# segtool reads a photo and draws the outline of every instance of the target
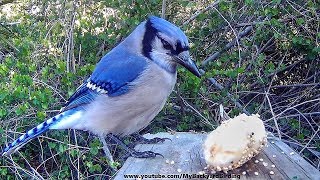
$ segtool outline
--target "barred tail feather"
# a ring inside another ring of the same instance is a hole
[[[56,124],[60,122],[65,119],[68,119],[74,112],[73,110],[69,110],[59,114],[47,120],[35,127],[28,131],[6,147],[1,154],[3,156],[7,156],[11,154],[19,149],[31,140],[44,133],[50,129],[56,129],[54,128],[50,128],[52,127]]]

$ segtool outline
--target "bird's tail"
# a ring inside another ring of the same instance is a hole
[[[1,154],[3,156],[7,156],[11,154],[19,149],[31,140],[44,133],[50,129],[63,129],[61,128],[57,128],[57,124],[62,123],[60,122],[66,120],[64,119],[69,119],[75,112],[76,111],[70,110],[61,113],[47,120],[35,127],[28,131],[23,135],[22,135],[17,139],[6,147]]]

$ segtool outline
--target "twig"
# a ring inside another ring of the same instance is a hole
[[[291,107],[286,108],[285,110],[271,118],[265,121],[266,122],[270,121],[272,118],[275,118],[280,116],[286,112],[295,108],[302,105],[309,103],[319,101],[320,103],[320,98],[316,98],[318,99],[314,99],[306,101],[303,102],[295,105]]]
[[[161,18],[165,19],[166,3],[166,0],[163,0],[162,3],[162,9]]]
[[[214,60],[218,58],[223,52],[227,51],[233,47],[237,41],[238,41],[245,36],[246,36],[252,31],[253,27],[252,26],[248,26],[250,27],[246,27],[243,31],[240,32],[236,38],[235,38],[224,47],[221,51],[217,52],[216,52],[212,55],[207,58],[207,59],[202,62],[202,66],[204,66],[208,64],[209,62]]]
[[[55,158],[57,156],[63,153],[64,152],[57,152],[57,153],[51,156],[40,164],[38,165],[36,169],[38,169],[48,161]],[[70,151],[76,148],[73,147],[70,147],[66,149],[65,152],[68,151]]]
[[[304,61],[305,61],[305,59],[301,59],[301,60],[289,65],[284,68],[278,70],[268,75],[267,74],[267,78],[272,77],[270,76],[274,76],[274,75],[287,70],[291,68]],[[251,86],[250,84],[250,88],[256,87],[255,86],[259,83],[257,82],[253,83]]]
[[[77,174],[77,179],[80,179],[80,170],[79,172],[80,168],[80,156],[78,153],[77,158],[77,169],[78,167]],[[75,143],[76,147],[76,151],[77,149],[79,152],[79,148],[77,148],[78,144],[76,133],[76,131],[75,130],[71,130],[74,132],[72,133],[74,136]]]
[[[296,111],[301,115],[299,116],[302,116],[309,125],[311,128],[314,133],[315,131],[315,130],[312,125],[308,119],[309,118],[306,118],[304,114],[297,109],[295,108],[292,109]],[[314,122],[312,123],[316,124],[318,123]],[[301,121],[300,119],[299,121]]]
[[[289,118],[304,115],[302,116],[307,116],[320,115],[320,112],[311,112],[309,113],[305,113],[293,114],[284,116],[280,116],[284,118]]]
[[[75,72],[75,65],[74,48],[74,27],[76,16],[76,5],[77,1],[74,1],[73,5],[72,18],[71,16],[70,29],[68,31],[68,39],[67,56],[67,72],[70,72],[70,66],[71,68],[71,72]]]
[[[7,4],[12,3],[15,1],[13,0],[1,0],[0,2],[0,6]]]
[[[268,47],[272,44],[275,39],[274,37],[271,37],[265,44],[262,48],[259,49],[256,55],[256,57],[261,53]]]
[[[18,24],[22,23],[20,22],[22,21],[18,21],[16,22],[4,23],[0,23],[0,25],[5,26],[10,26]]]
[[[264,93],[266,94],[264,99],[262,103],[260,104],[264,104],[266,99],[266,97],[270,106],[271,111],[272,109],[272,107],[270,101],[270,100],[267,94],[269,94],[271,87],[272,84],[275,78],[275,73],[271,80],[269,84],[269,86],[267,90],[268,91]],[[286,56],[287,52],[286,52],[282,59],[281,60],[281,61],[278,65],[277,69],[279,69],[281,66]],[[262,107],[261,105],[258,111],[258,113],[259,113]],[[273,111],[270,112],[272,112],[272,115],[274,115]],[[281,139],[280,136],[279,138]],[[278,128],[277,129],[278,131]]]
[[[279,85],[271,86],[271,88],[283,88],[298,87],[304,87],[315,86],[319,86],[320,84],[320,83],[312,83],[310,84],[295,84],[283,85]]]
[[[253,26],[257,25],[266,24],[270,23],[270,20],[268,19],[261,21],[256,21],[248,23],[240,23],[234,26],[237,28],[248,26]],[[302,15],[298,15],[300,16],[291,16],[284,19],[278,19],[279,24],[280,23],[283,23],[294,20],[300,17],[302,17]]]
[[[275,75],[274,75],[271,80],[269,84],[269,86],[267,90],[267,92],[265,92],[266,96],[265,94],[265,99],[264,99],[262,104],[264,104],[265,100],[266,99],[267,99],[270,109],[272,116],[274,120],[274,121],[277,131],[279,139],[281,140],[281,135],[280,131],[281,132],[278,125],[277,120],[276,120],[274,112],[272,107],[271,102],[268,95],[270,91],[271,87],[272,84],[275,78]],[[286,56],[287,52],[286,53],[281,60],[282,61],[279,63],[278,67],[279,69],[284,60]],[[260,111],[262,106],[261,106],[259,110]]]
[[[100,57],[98,56],[102,55],[102,53],[104,49],[106,46],[106,45],[104,40],[99,48],[98,52],[96,53],[96,57]]]
[[[203,13],[209,10],[214,7],[220,3],[220,0],[218,0],[214,2],[210,4],[210,5],[203,9],[195,12],[189,19],[182,24],[183,26],[186,25],[192,21],[198,16],[202,13]]]
[[[219,112],[221,120],[224,121],[230,119],[229,115],[226,113],[222,104],[220,104],[219,107]]]
[[[201,114],[198,110],[188,103],[185,99],[180,96],[181,99],[184,105],[188,107],[200,116],[200,117],[204,119],[204,123],[208,124],[208,125],[212,126],[212,125],[208,119]]]
[[[245,29],[245,30],[239,33],[237,37],[227,44],[222,51],[214,53],[214,54],[204,61],[202,63],[203,67],[204,66],[210,61],[217,59],[221,54],[221,53],[226,51],[232,48],[235,44],[237,42],[243,37],[249,34],[249,32],[251,32],[253,28],[254,27],[250,26],[246,28]],[[250,115],[250,114],[233,96],[233,95],[228,92],[227,91],[227,96],[229,97],[231,101],[235,103],[236,107],[237,107],[242,110],[245,114]],[[220,90],[224,89],[224,87],[220,84],[213,78],[208,78],[208,79],[214,86]],[[201,69],[201,73],[204,74],[205,72],[205,71]]]
[[[281,134],[277,121],[275,117],[275,114],[274,114],[272,106],[268,95],[267,94],[266,92],[266,96],[265,96],[268,102],[272,116],[276,127],[279,139],[281,140]]]
[[[51,89],[57,94],[65,101],[67,101],[56,88],[53,87],[38,79],[34,78],[33,77],[33,81],[36,83],[44,85],[50,88]]]
[[[82,65],[81,64],[81,50],[82,52],[81,42],[79,45],[79,51],[78,60],[78,64]]]
[[[236,100],[233,96],[233,95],[228,92],[227,93],[227,98],[228,96],[230,100],[235,103],[236,107],[238,107],[243,112],[248,115],[250,115],[250,113]],[[222,90],[225,88],[213,78],[208,78],[208,79],[214,86],[220,90]],[[203,69],[202,71],[204,72]]]
[[[320,71],[319,71],[315,73],[314,74],[303,81],[302,84],[305,84],[306,83],[312,79],[316,77],[320,74]],[[294,87],[288,91],[281,96],[287,96],[285,95],[289,94],[297,89],[299,87]],[[276,101],[278,100],[277,98]]]
[[[227,22],[228,25],[236,37],[236,38],[232,40],[235,40],[234,44],[237,43],[238,47],[238,56],[239,60],[238,58],[239,64],[238,62],[239,67],[241,67],[241,63],[242,59],[241,56],[240,47],[239,38],[237,38],[237,34],[235,30],[227,19],[221,14],[219,10],[214,7],[212,8],[215,9],[216,12],[223,18],[225,22]],[[229,49],[233,46],[235,45],[230,45],[230,47],[226,46],[226,48],[230,48]],[[252,30],[252,26],[251,28],[250,32]],[[227,46],[228,44],[229,44],[228,42]]]

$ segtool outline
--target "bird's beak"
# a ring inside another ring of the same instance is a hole
[[[198,68],[195,63],[191,58],[188,51],[185,51],[176,56],[175,57],[176,62],[178,63],[187,69],[196,76],[200,78],[201,76],[200,72]]]

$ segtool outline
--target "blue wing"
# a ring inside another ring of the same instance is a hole
[[[145,69],[147,65],[146,59],[141,56],[136,55],[127,51],[123,48],[117,47],[104,56],[97,65],[93,73],[76,91],[69,99],[63,110],[64,111],[77,107],[82,106],[91,102],[101,93],[93,89],[88,87],[87,84],[90,83],[105,90],[110,97],[119,96],[126,93],[130,90],[130,82],[133,82]]]
[[[82,85],[78,87],[75,93],[70,97],[62,110],[62,112],[69,110],[74,108],[83,106],[93,101],[99,94],[98,92],[92,90],[87,87],[86,88],[86,83],[83,83]]]

